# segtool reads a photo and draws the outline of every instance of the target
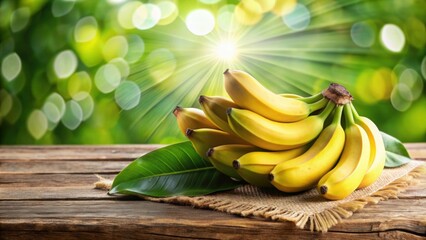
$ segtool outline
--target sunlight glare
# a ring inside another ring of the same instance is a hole
[[[231,61],[235,58],[237,54],[237,50],[235,44],[232,42],[221,42],[220,44],[216,46],[215,51],[216,54],[218,58],[219,58],[226,61]]]

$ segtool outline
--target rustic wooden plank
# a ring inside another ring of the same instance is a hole
[[[426,160],[426,143],[407,143],[405,145],[411,157],[411,158],[421,160]]]
[[[158,144],[152,144],[144,145],[139,145],[72,145],[24,146],[0,146],[0,161],[19,160],[53,160],[57,161],[64,160],[107,160],[111,159],[118,160],[129,160],[134,159],[146,153],[163,146]],[[411,156],[416,159],[426,159],[426,143],[407,143],[406,146]]]
[[[127,160],[116,160],[112,161],[100,160],[92,161],[86,160],[82,161],[78,160],[48,161],[41,161],[37,160],[27,161],[22,161],[18,160],[13,162],[8,162],[0,161],[0,174],[19,174],[26,173],[30,174],[51,173],[117,173],[121,171],[124,167],[128,165],[131,161]]]
[[[0,188],[11,188],[34,187],[60,187],[83,186],[88,187],[92,186],[98,179],[95,174],[91,173],[81,174],[72,174],[66,173],[64,174],[61,173],[57,174],[0,174]],[[106,174],[102,173],[101,176],[107,179],[113,179],[117,174]]]
[[[61,187],[50,187],[46,186],[44,187],[22,187],[16,190],[9,188],[0,188],[0,201],[11,200],[85,200],[92,199],[94,200],[105,199],[111,200],[120,197],[116,196],[109,196],[106,191],[92,188],[93,186]]]
[[[419,216],[418,212],[424,210],[425,201],[417,201],[412,210],[403,213],[396,211],[384,211],[395,206],[396,202],[403,201],[405,205],[413,202],[406,200],[391,200],[386,202],[386,207],[378,205],[370,210],[366,209],[330,229],[328,234],[312,233],[307,230],[299,230],[291,222],[278,222],[255,218],[243,218],[236,216],[212,211],[197,209],[192,209],[186,206],[181,206],[143,201],[57,201],[50,202],[44,201],[20,201],[8,202],[0,201],[0,230],[27,231],[35,230],[39,231],[80,232],[124,232],[137,232],[143,234],[161,235],[193,238],[204,237],[219,239],[235,236],[247,237],[252,236],[291,236],[296,237],[297,235],[313,237],[335,237],[339,234],[347,233],[339,236],[354,236],[377,237],[380,233],[400,230],[406,233],[411,237],[420,236],[426,234],[425,216]],[[206,232],[212,235],[205,236]]]
[[[144,154],[165,145],[152,144],[150,145],[144,145],[139,145],[70,145],[26,146],[0,146],[0,161],[15,160],[53,160],[57,161],[64,160],[106,160],[110,159],[119,160],[123,160],[134,159]]]
[[[317,239],[321,240],[325,239],[366,240],[389,239],[397,239],[424,240],[424,237],[407,232],[396,230],[386,232],[356,233],[342,233],[338,232],[316,233],[305,231],[276,231],[271,230],[267,232],[263,230],[244,229],[236,228],[236,231],[229,228],[223,228],[218,233],[217,228],[186,228],[175,224],[171,226],[163,226],[155,228],[147,228],[146,226],[134,225],[134,229],[130,229],[112,226],[116,231],[98,232],[85,232],[78,229],[74,229],[67,231],[54,231],[50,230],[46,231],[14,231],[8,230],[2,231],[2,235],[0,239],[31,240],[35,239],[54,240],[60,239],[65,240],[98,239],[108,240],[125,239],[131,240],[148,239],[154,240],[185,239],[218,239],[222,240],[231,239],[235,240],[258,239],[271,239],[306,240]],[[145,231],[139,231],[142,227]],[[158,228],[167,229],[162,231]],[[238,230],[241,232],[236,232]]]
[[[126,146],[93,146],[56,146],[48,147],[50,151],[45,151],[46,146],[23,146],[23,154],[16,156],[9,151],[22,149],[19,147],[0,147],[0,239],[64,239],[89,238],[115,239],[119,238],[134,239],[177,239],[181,238],[244,239],[251,237],[260,238],[265,236],[291,239],[361,239],[387,238],[392,239],[423,239],[426,234],[426,176],[421,176],[418,184],[408,188],[406,192],[401,194],[399,199],[384,201],[377,205],[369,205],[346,220],[330,229],[329,233],[324,234],[295,229],[293,224],[288,222],[280,223],[257,218],[242,218],[213,211],[194,209],[188,206],[179,206],[148,202],[135,199],[111,197],[106,195],[105,191],[93,189],[92,182],[97,179],[92,173],[98,173],[110,179],[139,154],[148,146],[142,145]],[[411,156],[420,159],[426,159],[426,144],[406,144]]]
[[[407,149],[426,149],[426,142],[414,142],[412,143],[404,143],[404,145],[405,145]]]
[[[4,174],[0,175],[0,200],[37,200],[44,199],[48,200],[57,199],[68,199],[72,200],[79,199],[104,199],[108,198],[105,191],[94,189],[93,190],[94,184],[98,179],[94,174],[91,173],[87,174]],[[410,186],[404,192],[399,195],[399,198],[404,199],[426,198],[426,175],[422,175]],[[101,174],[102,177],[109,179],[113,179],[116,174]],[[19,186],[19,191],[11,191],[11,188],[15,188]]]

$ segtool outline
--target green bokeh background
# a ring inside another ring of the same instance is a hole
[[[354,103],[359,113],[372,119],[380,129],[406,142],[426,141],[426,26],[426,0],[379,0],[375,1],[351,0],[268,0],[264,1],[184,0],[127,1],[123,0],[95,1],[81,1],[5,0],[0,2],[0,140],[2,144],[101,144],[124,143],[172,143],[185,140],[178,129],[172,111],[176,105],[187,107],[199,107],[197,100],[199,95],[224,95],[222,72],[227,68],[241,69],[250,73],[275,93],[289,92],[304,95],[316,94],[333,81],[345,85],[355,98]],[[225,59],[216,52],[223,42],[230,42],[235,45],[236,53],[233,59]],[[213,24],[206,19],[190,22],[188,15],[199,9],[206,10],[214,20]]]

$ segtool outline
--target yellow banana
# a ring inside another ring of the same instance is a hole
[[[207,155],[208,158],[214,167],[219,171],[233,178],[237,179],[241,179],[241,178],[233,167],[233,160],[237,159],[246,153],[259,150],[259,148],[252,145],[236,144],[225,144],[227,145],[222,145],[211,148],[208,150]]]
[[[346,104],[344,108],[346,125],[345,128],[345,145],[341,156],[336,166],[321,178],[317,186],[317,189],[323,197],[332,200],[339,200],[345,198],[358,188],[367,170],[370,156],[370,147],[368,135],[362,127],[354,122],[354,121],[350,104]]]
[[[208,161],[207,155],[207,151],[211,148],[221,145],[230,144],[247,144],[247,142],[243,140],[238,137],[226,132],[216,129],[203,128],[197,129],[191,129],[187,128],[186,135],[191,142],[194,148],[199,155]]]
[[[187,129],[190,128],[196,129],[201,128],[211,128],[218,129],[218,127],[209,120],[206,116],[202,110],[195,108],[183,108],[178,106],[177,105],[173,111],[173,113],[177,120],[178,126],[182,133],[185,134]]]
[[[318,93],[314,95],[307,97],[303,97],[299,95],[290,93],[283,93],[279,95],[282,97],[288,98],[292,98],[311,104],[309,103],[314,103],[320,101],[323,97],[322,93]]]
[[[226,110],[229,108],[235,108],[239,106],[231,100],[223,97],[217,96],[205,96],[201,95],[199,98],[199,102],[206,116],[215,124],[221,129],[226,132],[233,133],[228,124],[227,119]]]
[[[301,120],[309,116],[313,112],[322,108],[325,106],[325,101],[320,101],[310,104],[291,97],[287,98],[274,93],[266,88],[253,77],[244,71],[234,70],[226,70],[224,73],[225,83],[224,83],[226,91],[233,101],[239,106],[257,113],[265,117],[278,122],[293,122]]]
[[[231,133],[233,133],[228,123],[227,119],[226,110],[229,108],[236,108],[240,107],[230,99],[224,97],[218,96],[207,96],[201,95],[199,98],[199,102],[201,107],[208,119],[212,122],[222,130]],[[299,95],[295,94],[288,93],[284,93],[279,95],[288,98],[296,98],[302,101],[309,102],[322,100],[322,93],[309,97],[303,97]]]
[[[295,158],[281,162],[271,171],[270,176],[271,183],[278,189],[285,192],[297,192],[309,189],[315,186],[321,177],[333,168],[339,158],[344,146],[345,138],[345,133],[343,128],[341,125],[341,118],[343,106],[338,106],[335,111],[332,123],[323,130],[320,135],[309,149],[303,154]]]
[[[268,152],[269,151],[254,151],[243,155],[239,158],[233,161],[233,165],[237,172],[244,180],[253,185],[261,187],[272,187],[272,186],[268,178],[270,172],[275,166],[281,162],[298,156],[305,152],[307,148],[307,145],[297,148],[289,150]]]
[[[311,141],[319,135],[323,128],[325,120],[334,108],[335,104],[330,101],[325,109],[320,114],[310,116],[297,122],[287,123],[283,123],[270,120],[250,110],[229,108],[227,112],[228,116],[228,122],[234,133],[253,145],[269,150],[286,150],[301,146]]]
[[[369,164],[368,169],[361,183],[357,188],[363,188],[368,186],[375,182],[379,177],[383,171],[386,159],[386,152],[382,137],[379,130],[375,124],[369,119],[365,117],[359,116],[354,106],[351,104],[352,109],[353,113],[356,123],[360,125],[366,132],[368,136],[370,145],[370,153]]]

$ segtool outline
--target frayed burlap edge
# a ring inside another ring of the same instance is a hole
[[[245,217],[252,216],[265,218],[277,221],[293,221],[298,228],[303,229],[307,226],[312,231],[316,231],[327,232],[329,228],[352,216],[354,212],[358,211],[368,204],[376,204],[384,200],[398,198],[398,194],[406,190],[407,187],[415,183],[415,178],[426,172],[426,165],[420,165],[413,169],[406,175],[392,182],[369,196],[359,198],[355,200],[341,204],[336,207],[317,213],[310,214],[288,210],[277,209],[276,207],[261,207],[250,204],[246,204],[242,205],[229,200],[222,200],[214,198],[179,196],[163,198],[158,198],[141,196],[143,199],[155,202],[170,203],[182,205],[190,205],[196,208],[210,209],[228,213]],[[96,189],[110,190],[113,180],[109,180],[97,175],[99,179],[95,184]]]

